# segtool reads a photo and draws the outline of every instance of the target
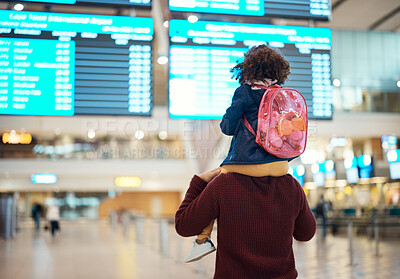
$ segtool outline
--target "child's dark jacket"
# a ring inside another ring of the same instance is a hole
[[[257,130],[258,118],[258,111],[261,100],[266,89],[251,90],[251,85],[245,84],[237,88],[233,97],[231,106],[226,111],[220,124],[221,130],[225,135],[233,136],[229,152],[227,156],[221,165],[236,164],[261,164],[294,159],[279,158],[269,153],[255,142],[255,136],[244,126],[244,114],[255,132]]]

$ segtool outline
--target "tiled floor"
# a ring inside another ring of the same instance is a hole
[[[19,232],[14,240],[0,240],[0,279],[67,279],[75,278],[94,279],[113,278],[154,279],[197,279],[212,278],[214,266],[215,253],[206,257],[200,262],[189,264],[182,263],[182,259],[191,247],[191,239],[182,239],[175,234],[172,225],[168,229],[168,255],[162,255],[160,251],[160,233],[158,223],[147,219],[145,223],[145,230],[144,243],[137,243],[134,223],[124,235],[123,230],[119,227],[113,229],[107,222],[62,222],[62,232],[53,238],[46,232],[35,233],[32,224],[22,224]],[[383,279],[400,278],[400,240],[383,241],[380,244],[381,257],[376,257],[374,242],[362,237],[354,239],[354,265],[350,265],[350,261],[347,238],[343,237],[329,237],[321,243],[316,236],[310,243],[294,243],[295,256],[300,278],[308,279],[351,278]]]

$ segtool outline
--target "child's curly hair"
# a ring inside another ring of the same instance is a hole
[[[233,78],[240,81],[238,82],[243,85],[247,82],[252,83],[256,81],[262,81],[267,78],[276,79],[280,84],[284,83],[290,73],[290,65],[288,61],[284,58],[276,51],[269,47],[265,45],[260,45],[250,48],[244,55],[244,62],[239,63],[230,70],[233,74]]]

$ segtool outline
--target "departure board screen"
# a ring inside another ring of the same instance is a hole
[[[258,0],[169,0],[169,7],[171,11],[194,12],[207,13],[258,16],[283,17],[292,18],[299,18],[321,20],[329,20],[331,15],[331,7],[330,0],[284,0],[280,1]]]
[[[109,5],[113,5],[132,6],[136,6],[151,7],[153,1],[149,0],[22,0],[22,2],[40,2],[54,4],[90,4]]]
[[[18,39],[10,38],[0,38],[0,111],[6,114],[24,114],[28,111],[30,115],[55,115],[72,116],[74,113],[73,101],[74,71],[74,54],[75,46],[74,42],[60,42],[53,40]]]
[[[221,119],[226,110],[230,106],[235,89],[240,85],[232,77],[230,70],[251,46],[266,44],[282,53],[291,64],[291,74],[285,83],[284,87],[297,89],[305,98],[308,106],[309,118],[314,119],[332,119],[332,92],[330,66],[331,30],[324,28],[296,27],[286,26],[200,21],[193,23],[183,20],[171,20],[169,27],[170,43],[169,94],[169,113],[172,118],[207,119]]]
[[[76,114],[119,115],[150,115],[152,106],[152,69],[151,42],[153,35],[153,20],[149,18],[142,18],[73,14],[3,11],[0,15],[0,114],[31,115],[53,115],[68,116]]]

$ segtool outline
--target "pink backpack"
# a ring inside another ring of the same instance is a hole
[[[266,89],[261,101],[259,108],[257,134],[244,116],[244,122],[246,127],[252,134],[256,136],[256,143],[262,147],[269,153],[281,158],[287,158],[299,156],[304,152],[306,146],[308,125],[308,121],[307,106],[304,98],[297,90],[286,88],[282,88],[278,85],[272,85],[268,87],[259,86]]]

